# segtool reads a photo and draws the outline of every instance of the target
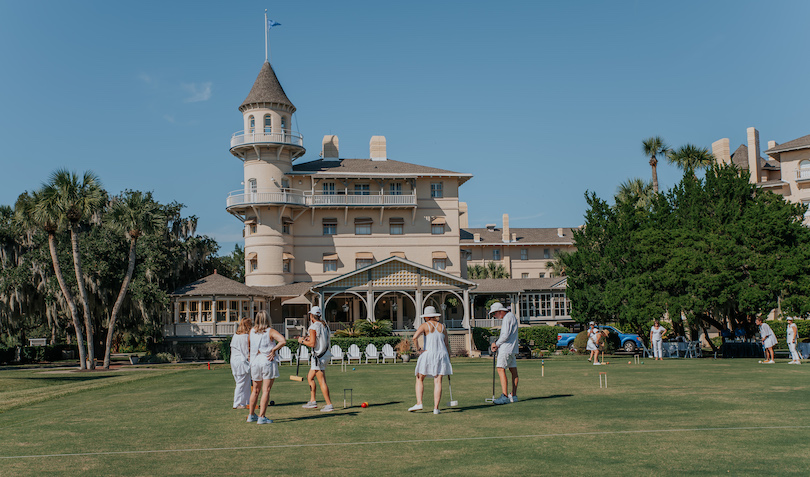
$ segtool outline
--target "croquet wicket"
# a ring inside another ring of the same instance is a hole
[[[604,388],[607,389],[608,387],[607,373],[605,372],[599,372],[599,374],[600,390],[603,386],[603,375],[604,377]]]
[[[634,364],[640,364],[640,358],[638,354],[635,354],[634,357]]]
[[[344,388],[344,393],[343,406],[344,410],[347,406],[346,405],[346,392],[349,391],[349,399],[350,407],[354,406],[353,405],[353,389],[349,388]]]

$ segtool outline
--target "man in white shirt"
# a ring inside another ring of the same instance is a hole
[[[502,395],[494,400],[494,404],[503,404],[517,402],[518,374],[516,363],[515,355],[518,351],[518,322],[516,316],[498,301],[491,305],[490,314],[496,318],[502,320],[502,323],[498,340],[492,344],[492,352],[497,351],[497,361],[496,366],[500,379],[502,391]],[[508,383],[505,370],[508,366],[512,379],[512,392],[508,394]]]
[[[797,326],[794,322],[793,317],[787,317],[787,328],[786,332],[787,342],[789,349],[791,357],[791,362],[788,364],[801,364],[801,357],[797,351],[798,335],[798,331]]]

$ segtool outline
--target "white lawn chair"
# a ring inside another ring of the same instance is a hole
[[[641,343],[642,353],[642,358],[653,358],[653,355],[651,351],[647,348],[642,339]]]
[[[366,348],[365,352],[365,356],[366,364],[368,364],[368,362],[369,358],[374,359],[375,359],[378,364],[379,364],[380,355],[377,349],[373,344],[369,344]]]
[[[387,358],[389,358],[393,359],[393,362],[396,363],[396,354],[394,350],[390,344],[385,344],[382,348],[382,361],[384,365]]]
[[[290,348],[286,346],[284,346],[280,349],[279,349],[278,353],[280,364],[282,364],[285,362],[289,362],[292,366],[292,354]]]
[[[296,359],[300,361],[301,362],[308,363],[310,359],[310,352],[308,347],[301,345],[299,345],[299,350],[297,354],[296,355]]]
[[[330,360],[330,364],[334,363],[335,361],[344,362],[344,354],[341,348],[337,345],[333,345],[330,349],[331,356]]]
[[[355,344],[350,345],[346,354],[346,359],[349,365],[353,359],[357,360],[359,365],[361,363],[362,355],[359,347]]]

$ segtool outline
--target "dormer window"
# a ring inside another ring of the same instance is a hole
[[[272,119],[270,115],[269,114],[264,116],[264,132],[269,134],[272,130]]]
[[[249,119],[249,133],[254,133],[255,131],[255,118],[252,116],[250,116]]]

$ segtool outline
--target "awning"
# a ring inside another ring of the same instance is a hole
[[[447,259],[448,257],[447,253],[443,251],[436,251],[432,253],[432,258],[435,259]]]
[[[284,300],[281,303],[281,305],[311,305],[311,303],[304,295],[300,295],[295,297]]]
[[[322,259],[326,261],[331,260],[338,260],[338,254],[336,253],[324,253]]]
[[[253,260],[257,259],[257,253],[255,252],[251,252],[246,255],[246,258],[249,260]]]
[[[355,218],[355,224],[371,224],[373,223],[373,219],[369,217],[357,217],[359,218]]]
[[[291,219],[293,218],[287,217],[286,216],[282,218],[282,222],[285,224],[291,224],[295,222]]]
[[[374,259],[374,256],[372,252],[358,252],[354,255],[356,259]]]
[[[252,225],[257,223],[255,218],[249,218],[251,219],[246,219],[244,222],[245,225]]]
[[[287,252],[283,252],[282,256],[283,260],[294,260],[295,258],[293,255],[293,254]]]
[[[335,224],[335,226],[338,222],[337,218],[323,218],[322,221],[323,224]]]
[[[390,252],[390,256],[394,256],[405,259],[405,253],[400,251]]]
[[[389,218],[389,224],[404,224],[404,218],[400,217],[393,217]]]
[[[431,222],[432,225],[442,225],[446,224],[446,220],[445,217],[435,217]]]

